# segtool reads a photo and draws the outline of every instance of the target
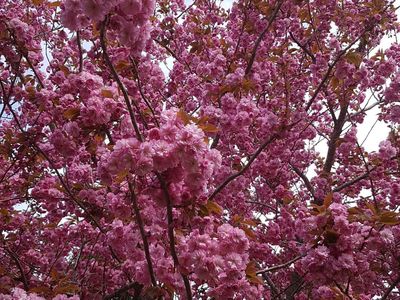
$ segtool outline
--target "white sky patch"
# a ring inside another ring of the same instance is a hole
[[[234,1],[232,0],[221,0],[220,2],[220,6],[227,10],[231,8]],[[188,6],[192,4],[195,1],[191,0],[185,0],[185,4]]]
[[[175,60],[173,57],[168,57],[165,61],[160,64],[160,67],[162,71],[164,74],[165,78],[169,78],[170,71],[172,70]]]

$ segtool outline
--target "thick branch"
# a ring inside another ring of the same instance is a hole
[[[267,283],[271,290],[272,294],[272,296],[278,299],[282,299],[280,295],[282,293],[280,293],[275,285],[269,277],[267,273],[263,273],[262,276],[262,277]]]
[[[326,159],[324,165],[323,170],[326,174],[330,173],[332,167],[334,163],[337,145],[337,141],[340,136],[342,132],[343,125],[345,124],[345,120],[347,112],[348,104],[345,104],[341,109],[339,116],[332,132],[330,136],[330,139],[328,145],[328,150]]]

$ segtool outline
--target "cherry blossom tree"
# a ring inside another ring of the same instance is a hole
[[[0,299],[400,299],[400,46],[395,39],[400,27],[396,17],[397,4],[390,0],[238,0],[228,9],[220,0],[196,0],[189,3],[182,0],[0,0]],[[378,151],[367,150],[357,132],[364,126],[367,114],[378,109],[377,119],[389,128],[390,134],[377,135]],[[391,38],[393,42],[383,50],[382,40]]]

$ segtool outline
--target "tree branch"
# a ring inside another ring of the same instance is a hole
[[[122,93],[129,113],[131,121],[135,131],[138,140],[142,142],[143,138],[140,132],[133,110],[129,97],[128,93],[124,85],[120,79],[118,74],[115,69],[107,52],[107,47],[105,41],[106,26],[106,22],[105,20],[102,24],[100,32],[100,42],[103,53],[103,54],[105,61],[109,68]]]
[[[352,180],[349,181],[333,189],[333,192],[338,192],[352,185],[357,182],[367,178],[369,177],[369,172],[373,171],[376,167],[374,167],[368,172],[363,174],[359,176],[358,176]]]
[[[295,262],[299,260],[305,256],[305,254],[298,256],[287,262],[276,266],[272,267],[257,271],[256,274],[263,274],[263,273],[275,271],[289,266]]]
[[[83,69],[83,55],[81,43],[80,32],[78,29],[77,34],[77,43],[79,54],[79,73],[81,73]]]
[[[4,247],[5,251],[9,254],[14,261],[16,265],[20,272],[23,285],[24,285],[24,288],[27,292],[29,289],[29,283],[20,261],[18,257],[15,253],[10,250],[4,245]]]
[[[283,0],[280,0],[274,9],[268,22],[267,26],[257,39],[255,44],[248,64],[245,71],[245,76],[246,76],[250,73],[255,60],[258,48],[260,44],[266,33],[267,33],[276,17],[283,3]]]
[[[161,174],[155,173],[161,185],[164,196],[166,200],[167,208],[167,214],[168,230],[169,244],[171,253],[174,263],[175,267],[179,267],[179,261],[175,245],[174,228],[173,213],[172,206],[172,202],[168,190],[166,183]],[[190,284],[188,277],[184,274],[180,272],[181,275],[184,282],[186,293],[187,299],[190,300],[192,299],[192,294]]]
[[[309,180],[303,172],[296,167],[294,165],[290,164],[291,167],[294,171],[303,181],[307,189],[310,193],[315,200],[315,191]]]
[[[307,47],[301,44],[294,36],[292,32],[289,32],[289,34],[293,41],[308,55],[309,55],[313,63],[317,62],[316,61],[316,59],[313,53],[308,49],[307,48]]]
[[[313,95],[307,104],[305,110],[308,111],[316,98],[324,85],[329,78],[329,77],[335,66],[339,61],[355,43],[357,43],[364,34],[372,28],[368,27],[367,27],[359,37],[358,37],[352,42],[344,49],[340,51],[335,59],[332,64],[329,64],[328,70],[320,83],[317,87]]]
[[[220,184],[214,191],[211,195],[208,200],[211,200],[220,192],[232,181],[244,173],[251,165],[254,161],[265,148],[271,143],[278,138],[278,134],[275,134],[270,137],[266,139],[253,155],[250,158],[243,168],[239,171],[225,179],[225,181]]]
[[[328,150],[326,159],[323,168],[324,173],[328,174],[330,172],[335,160],[335,156],[336,152],[337,144],[336,144],[339,137],[342,132],[342,129],[345,123],[345,120],[347,112],[348,104],[345,104],[341,109],[339,116],[332,132],[330,136],[330,139],[328,143]]]
[[[153,116],[155,122],[158,128],[160,126],[158,120],[157,120],[155,112],[153,108],[145,95],[143,91],[143,89],[137,66],[134,60],[130,56],[131,65],[132,63],[135,73],[135,77],[136,77],[139,90],[141,96],[147,106],[150,110]]]
[[[131,197],[131,201],[133,206],[135,215],[137,222],[143,242],[144,250],[147,263],[151,280],[153,286],[157,286],[157,283],[153,268],[149,247],[149,245],[146,233],[144,229],[144,225],[143,221],[141,217],[140,210],[137,202],[137,198],[132,183],[128,181],[128,185]]]
[[[108,295],[103,298],[103,300],[110,300],[114,298],[121,299],[120,296],[131,289],[134,289],[135,291],[135,299],[140,296],[140,294],[144,286],[136,282],[130,284],[120,288],[113,292],[113,293]]]
[[[391,284],[382,297],[381,300],[386,300],[389,296],[393,289],[396,288],[397,285],[400,284],[400,274],[392,284]]]

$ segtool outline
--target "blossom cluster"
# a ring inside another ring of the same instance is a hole
[[[82,29],[94,23],[102,22],[109,17],[110,28],[114,31],[121,43],[132,49],[139,50],[143,48],[150,36],[150,25],[147,19],[152,15],[155,5],[154,0],[84,0],[82,1],[74,0],[63,1],[63,11],[61,15],[61,20],[66,27],[72,30],[77,30]]]

